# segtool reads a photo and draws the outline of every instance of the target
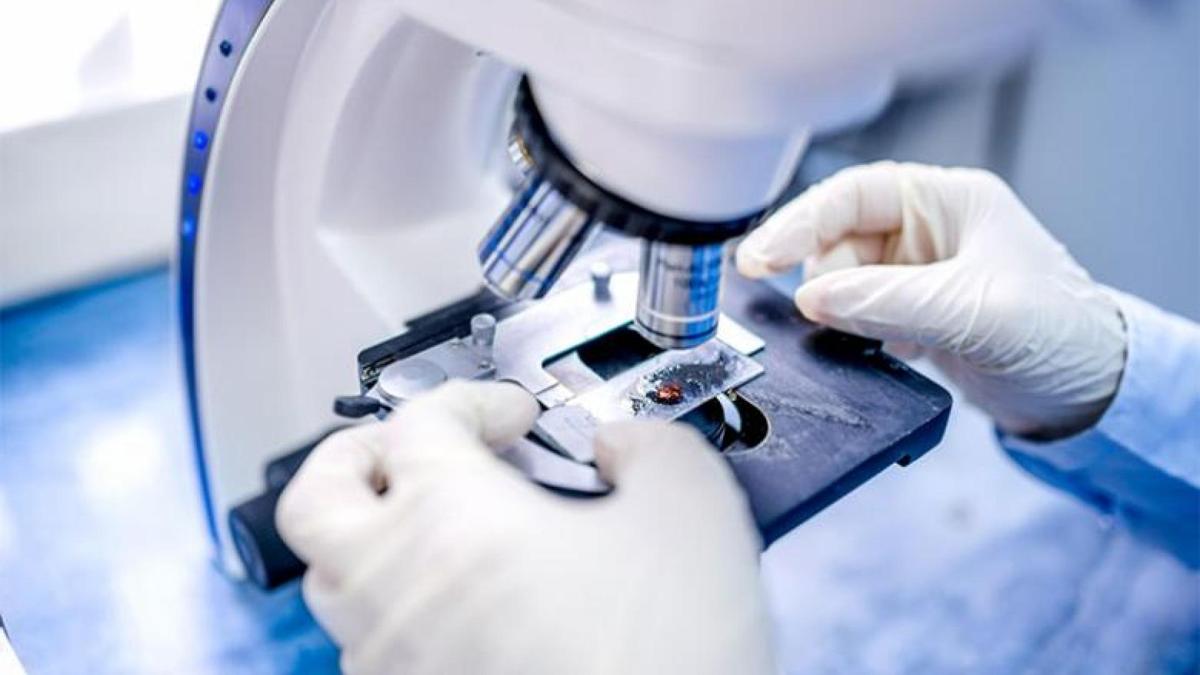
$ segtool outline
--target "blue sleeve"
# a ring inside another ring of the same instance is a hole
[[[1046,482],[1071,493],[1117,521],[1135,535],[1169,551],[1191,568],[1200,568],[1200,326],[1156,308],[1134,297],[1113,292],[1124,318],[1128,338],[1125,367],[1118,390],[1110,406],[1096,426],[1070,438],[1044,444],[999,432],[1001,446],[1019,465]]]

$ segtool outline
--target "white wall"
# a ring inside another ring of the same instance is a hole
[[[166,99],[68,119],[0,134],[0,306],[118,273],[168,260],[174,250],[181,166],[189,98],[176,96]]]
[[[1066,4],[1075,8],[1055,30],[1033,70],[1025,122],[1020,135],[1013,178],[1017,191],[1098,280],[1134,293],[1200,321],[1200,4],[1192,0],[1091,0]]]
[[[174,250],[175,214],[189,100],[218,0],[39,0],[35,2],[0,3],[0,306],[146,265],[165,262]]]
[[[1010,109],[996,107],[998,96],[1014,102],[1013,92],[998,87],[1003,74],[981,73],[941,91],[914,93],[866,129],[825,141],[833,157],[804,178],[811,179],[847,163],[885,157],[939,164],[981,166],[1001,171],[1032,210],[1099,281],[1132,293],[1195,320],[1200,320],[1200,4],[1193,0],[1052,0],[1056,15],[1029,64],[1023,100]],[[1007,158],[997,164],[995,145]],[[994,128],[1002,129],[994,142],[988,142]]]

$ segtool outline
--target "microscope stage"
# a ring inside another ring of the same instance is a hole
[[[534,394],[545,409],[530,437],[507,452],[506,458],[539,482],[582,495],[607,491],[591,467],[593,433],[600,423],[626,418],[678,420],[696,426],[724,455],[745,490],[767,545],[894,462],[904,466],[940,442],[952,401],[946,391],[882,351],[879,343],[818,327],[798,315],[789,298],[765,284],[729,274],[725,283],[719,337],[693,350],[661,351],[631,329],[637,277],[607,272],[622,265],[623,247],[612,245],[584,255],[560,285],[564,289],[536,303],[508,303],[485,291],[411,323],[409,331],[359,354],[359,371],[364,393],[392,406],[447,377],[513,381]],[[497,318],[491,347],[471,337],[471,318],[483,312]],[[438,374],[398,385],[388,377],[402,368],[407,372]]]

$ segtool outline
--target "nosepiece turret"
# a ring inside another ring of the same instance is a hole
[[[601,224],[643,240],[635,326],[649,341],[665,349],[683,349],[698,346],[714,336],[717,330],[725,241],[746,232],[760,213],[728,221],[692,221],[658,214],[622,198],[591,180],[570,161],[552,138],[535,104],[528,80],[522,80],[515,101],[515,115],[509,153],[526,175],[513,200],[480,244],[478,254],[485,281],[495,292],[512,299],[532,299],[544,296]]]

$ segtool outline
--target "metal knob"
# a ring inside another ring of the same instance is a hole
[[[594,297],[598,300],[606,301],[611,298],[610,284],[612,275],[612,268],[605,262],[599,261],[592,264],[589,270],[593,285],[593,289]]]
[[[396,362],[386,367],[379,376],[377,386],[380,394],[390,403],[398,404],[413,397],[422,392],[432,389],[447,379],[447,373],[434,362],[423,359],[415,358]]]
[[[494,316],[488,313],[482,313],[473,315],[470,321],[470,340],[472,347],[485,363],[491,363],[496,331],[497,322]]]

